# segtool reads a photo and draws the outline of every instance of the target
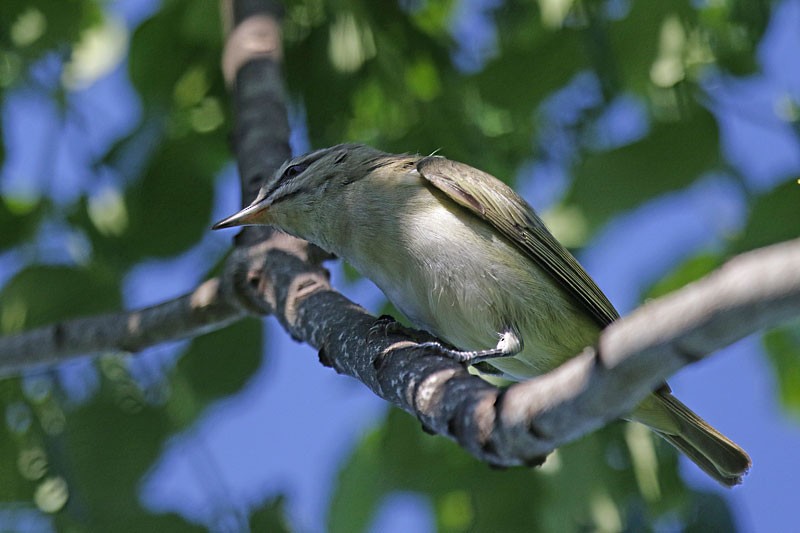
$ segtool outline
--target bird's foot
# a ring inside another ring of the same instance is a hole
[[[417,330],[404,326],[393,317],[389,315],[381,315],[370,328],[367,335],[367,342],[372,342],[378,336],[386,337],[392,334],[398,334],[406,336],[418,343],[421,342],[421,333]]]
[[[494,348],[482,350],[466,351],[448,347],[438,342],[429,342],[421,343],[419,347],[430,349],[434,351],[438,354],[452,359],[463,364],[474,365],[499,358],[512,357],[519,353],[522,349],[523,344],[521,339],[512,329],[508,329],[502,333],[497,344]]]
[[[463,364],[472,365],[498,358],[514,356],[517,353],[510,353],[500,348],[495,348],[483,350],[467,351],[460,350],[448,347],[438,342],[423,342],[414,347],[432,351],[439,355],[452,359]]]

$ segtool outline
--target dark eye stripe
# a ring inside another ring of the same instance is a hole
[[[307,163],[300,163],[287,167],[278,179],[273,182],[268,190],[264,194],[264,198],[269,198],[280,188],[286,184],[286,183],[299,175],[308,168],[309,164]]]
[[[302,163],[298,164],[292,165],[285,170],[282,176],[281,181],[287,179],[295,177],[305,171],[308,167],[308,163]]]

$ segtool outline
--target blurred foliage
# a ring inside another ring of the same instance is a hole
[[[72,205],[50,200],[46,192],[34,197],[5,194],[0,201],[0,248],[17,250],[23,259],[22,267],[0,290],[0,332],[7,333],[76,316],[121,309],[123,279],[131,267],[153,257],[172,257],[197,245],[210,223],[214,177],[230,157],[226,124],[230,123],[228,99],[218,66],[222,40],[217,2],[212,0],[168,1],[130,36],[128,64],[131,81],[143,105],[139,124],[93,161],[88,171],[120,176],[113,187],[87,188]],[[124,357],[112,354],[100,357],[84,376],[85,386],[98,388],[89,401],[74,403],[56,371],[0,381],[0,409],[5,417],[0,432],[0,501],[28,503],[17,509],[45,517],[44,524],[61,531],[206,531],[176,515],[156,515],[141,506],[138,491],[144,475],[154,466],[170,437],[193,424],[210,404],[241,389],[262,363],[261,321],[247,320],[190,341],[177,365],[148,385],[134,378]],[[38,74],[44,61],[68,65],[91,31],[104,23],[103,3],[87,0],[9,1],[0,2],[0,96],[10,91],[44,92],[67,110],[72,105],[65,75],[54,81]],[[70,252],[75,264],[49,264],[47,250],[36,244],[43,221],[65,225],[88,242],[90,254]],[[251,509],[249,520],[254,531],[284,523],[282,506],[277,500]],[[219,520],[240,510],[220,501]],[[219,258],[209,254],[205,268],[211,270]],[[78,114],[64,113],[59,118],[65,121]],[[231,345],[237,345],[236,353],[227,354]]]
[[[118,283],[99,268],[78,268],[59,266],[34,265],[23,270],[4,286],[0,294],[0,331],[8,333],[43,325],[67,318],[119,309],[121,305]]]
[[[795,417],[800,417],[800,366],[798,362],[798,354],[800,354],[800,322],[794,322],[780,327],[768,332],[764,336],[764,345],[773,364],[775,376],[778,386],[779,399]]]
[[[25,75],[27,68],[32,62],[53,51],[68,51],[80,40],[82,33],[98,24],[103,20],[102,2],[94,0],[39,0],[32,2],[28,0],[4,0],[0,5],[0,50],[5,64],[3,68],[4,72],[0,86],[9,86]]]
[[[57,374],[49,373],[0,381],[0,405],[3,409],[6,423],[0,426],[0,501],[30,501],[30,509],[54,514],[54,525],[60,531],[205,531],[174,515],[156,515],[141,507],[138,494],[142,478],[158,459],[167,439],[196,420],[206,407],[223,396],[236,392],[256,371],[261,361],[261,326],[258,320],[246,320],[192,341],[176,368],[154,384],[143,386],[132,378],[124,356],[107,354],[96,362],[100,388],[89,403],[72,405],[60,389]],[[253,512],[252,523],[279,523],[283,520],[281,508],[274,503]],[[38,497],[42,487],[53,480],[61,481],[60,492],[45,499]],[[220,501],[218,512],[220,521],[234,511]],[[234,357],[222,356],[232,344],[238,347]]]
[[[750,212],[746,226],[739,236],[731,244],[730,254],[739,253],[790,239],[797,238],[800,225],[800,184],[793,178],[776,187],[772,190],[754,198],[750,205]]]
[[[517,468],[496,470],[476,461],[455,444],[441,437],[432,437],[421,431],[413,418],[397,410],[392,410],[384,426],[364,439],[342,471],[338,491],[332,503],[329,524],[331,532],[364,531],[384,498],[396,491],[414,491],[427,495],[436,511],[436,530],[445,532],[540,531],[650,531],[658,518],[670,515],[679,517],[686,528],[701,531],[706,527],[714,531],[723,525],[732,526],[731,514],[721,497],[693,492],[682,484],[675,472],[675,456],[670,453],[660,454],[657,463],[641,459],[636,467],[632,455],[651,457],[654,439],[651,433],[639,426],[625,438],[625,424],[618,423],[560,449],[540,468]]]
[[[3,230],[0,234],[0,249],[7,249],[19,244],[30,238],[39,223],[46,208],[43,202],[37,201],[33,202],[19,199],[0,197],[0,226]]]
[[[619,214],[667,192],[683,188],[710,171],[725,169],[717,122],[707,108],[703,80],[714,75],[745,77],[758,72],[757,49],[773,11],[770,0],[627,2],[593,0],[485,2],[472,17],[482,19],[490,34],[459,41],[457,28],[463,7],[459,0],[376,2],[368,0],[287,0],[284,24],[286,82],[298,114],[306,119],[311,145],[317,147],[348,141],[368,142],[389,151],[440,152],[512,181],[531,160],[554,163],[572,176],[561,205],[595,231]],[[87,175],[113,175],[111,186],[82,188],[74,202],[63,202],[44,191],[32,196],[5,193],[0,200],[0,252],[11,251],[21,264],[0,290],[0,334],[71,317],[121,308],[123,281],[131,268],[154,257],[171,258],[197,246],[210,223],[214,177],[230,157],[227,136],[232,118],[219,65],[222,41],[216,0],[166,0],[129,35],[126,68],[142,108],[137,124],[88,161]],[[261,362],[262,331],[257,321],[247,321],[190,341],[177,365],[150,385],[134,380],[124,359],[106,354],[87,369],[86,386],[98,389],[89,400],[73,402],[58,370],[0,381],[0,501],[18,503],[63,531],[178,531],[201,529],[174,515],[155,515],[142,507],[137,490],[171,435],[192,426],[211,403],[240,390]],[[413,490],[430,498],[441,531],[604,529],[652,530],[678,523],[685,531],[734,530],[726,501],[688,489],[677,476],[673,451],[619,423],[560,450],[543,469],[490,470],[442,438],[429,438],[405,415],[393,411],[385,425],[362,442],[342,471],[329,514],[331,531],[363,531],[384,499],[394,491]],[[110,21],[101,0],[3,0],[0,4],[0,99],[20,90],[43,94],[59,105],[58,130],[74,117],[67,65],[85,61],[85,48]],[[668,293],[709,272],[732,254],[797,236],[800,190],[793,179],[772,191],[750,192],[749,221],[724,249],[691,257],[651,288],[648,298]],[[764,336],[785,405],[798,410],[798,333],[792,325]],[[609,146],[597,128],[606,111],[622,97],[642,106],[646,128],[638,137]],[[45,223],[68,227],[87,250],[53,262],[39,243]],[[281,497],[250,509],[249,526],[253,531],[288,531]],[[63,69],[55,79],[41,74],[43,64]],[[0,138],[0,161],[7,161],[8,138]],[[210,272],[219,256],[209,253],[203,268]]]
[[[581,206],[592,227],[598,227],[616,213],[630,209],[657,195],[685,187],[705,171],[713,167],[718,158],[718,138],[716,122],[708,111],[698,107],[693,114],[680,121],[656,123],[649,135],[640,140],[616,149],[587,154],[575,168],[575,180],[569,198]],[[674,161],[667,166],[653,163],[664,159],[666,154]],[[600,175],[602,182],[602,194],[598,194],[597,180]]]
[[[665,295],[701,278],[715,269],[720,266],[720,258],[718,254],[708,253],[703,253],[690,258],[656,283],[646,294],[646,298],[656,298]]]
[[[274,500],[267,502],[251,514],[249,525],[251,531],[256,532],[283,533],[291,531],[285,518],[284,503],[284,499],[279,497]]]

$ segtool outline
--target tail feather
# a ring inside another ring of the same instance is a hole
[[[746,452],[703,420],[665,389],[661,389],[653,394],[640,404],[631,416],[632,419],[646,424],[662,437],[682,452],[700,468],[724,486],[731,487],[741,483],[743,477],[751,467],[751,460]]]

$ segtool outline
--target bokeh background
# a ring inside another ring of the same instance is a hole
[[[389,408],[356,382],[319,365],[314,351],[291,340],[272,319],[249,319],[199,338],[154,347],[132,357],[111,352],[50,368],[35,368],[0,382],[0,531],[376,531],[792,531],[796,526],[800,439],[800,322],[747,338],[670,380],[678,396],[751,453],[755,466],[742,487],[726,492],[638,426],[618,423],[561,449],[540,469],[491,470],[442,438],[427,436],[410,416]],[[733,254],[800,235],[800,0],[681,0],[655,2],[616,0],[287,0],[284,24],[286,78],[295,153],[346,141],[364,141],[389,151],[434,152],[480,167],[513,184],[575,253],[623,314],[708,272]],[[219,7],[213,0],[3,0],[0,4],[0,104],[2,108],[0,199],[0,335],[70,317],[153,304],[189,291],[221,264],[233,232],[208,232],[209,223],[235,211],[241,201],[227,139],[233,119],[218,66],[222,43]],[[331,263],[335,286],[376,313],[388,310],[380,293],[346,266]]]

